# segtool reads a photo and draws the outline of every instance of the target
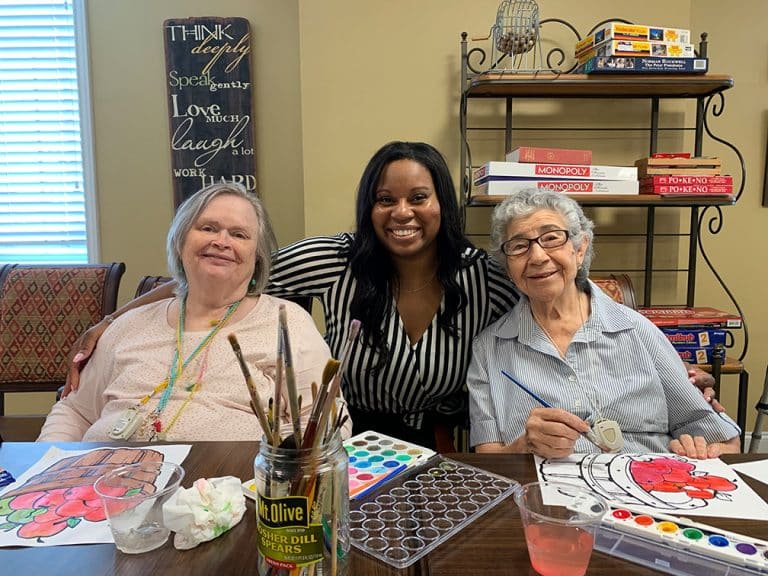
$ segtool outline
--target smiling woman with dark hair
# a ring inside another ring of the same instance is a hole
[[[325,312],[326,338],[334,354],[347,338],[349,323],[354,317],[362,321],[360,341],[353,347],[342,385],[356,432],[372,429],[427,446],[451,450],[449,444],[436,445],[444,437],[440,432],[466,420],[465,380],[472,338],[516,302],[516,293],[500,269],[484,252],[473,247],[461,230],[460,213],[451,176],[443,156],[433,147],[425,143],[392,142],[377,150],[365,168],[357,192],[356,233],[305,239],[278,251],[268,290],[276,295],[314,295],[322,300]]]

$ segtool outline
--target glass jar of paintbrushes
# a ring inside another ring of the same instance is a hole
[[[279,306],[278,346],[276,358],[275,389],[267,411],[254,383],[235,335],[230,333],[229,339],[243,373],[251,398],[251,406],[260,423],[263,434],[259,453],[254,462],[259,559],[258,570],[259,576],[340,576],[346,574],[350,548],[347,455],[341,440],[341,429],[348,417],[343,413],[343,403],[338,401],[341,380],[350,348],[359,333],[360,321],[352,320],[340,361],[330,359],[323,372],[319,389],[312,388],[313,405],[305,428],[301,424],[301,397],[298,393],[291,350],[286,307]],[[283,385],[288,399],[292,433],[281,438],[280,400],[283,396]]]
[[[347,458],[339,433],[335,432],[331,439],[315,448],[300,449],[275,447],[263,441],[254,463],[255,481],[257,493],[257,523],[259,558],[258,572],[260,576],[315,575],[342,575],[347,573],[350,546],[349,533],[349,510]]]

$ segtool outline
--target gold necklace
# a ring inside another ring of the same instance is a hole
[[[531,306],[531,313],[535,321],[558,352],[561,358],[565,359],[565,352],[561,350],[555,340],[546,328],[543,323],[536,315],[533,311],[533,309]]]
[[[530,306],[531,314],[544,333],[563,359],[565,358],[565,354],[567,350],[561,350],[555,340],[535,313],[532,306]],[[582,327],[585,324],[583,312],[581,307],[582,303],[580,296],[578,301],[579,315]],[[572,339],[581,326],[575,330],[571,336]]]
[[[405,289],[401,287],[399,290],[402,293],[415,293],[420,292],[424,290],[432,284],[436,277],[437,273],[436,270],[425,284],[419,287],[411,289]]]

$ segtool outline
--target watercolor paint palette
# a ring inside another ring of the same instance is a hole
[[[520,485],[515,481],[436,454],[424,463],[399,474],[361,499],[350,503],[350,537],[352,545],[364,552],[396,568],[405,568],[437,547],[466,526],[496,506],[514,492]]]
[[[373,431],[366,431],[350,438],[343,443],[345,450],[348,454],[349,498],[353,500],[364,496],[398,474],[408,469],[421,464],[436,454],[433,450]],[[256,492],[255,481],[251,479],[242,483],[243,492],[249,498],[256,500]]]
[[[768,574],[768,542],[721,530],[714,527],[663,514],[651,515],[636,513],[624,508],[613,508],[606,514],[594,544],[595,550],[670,574],[681,576],[697,576],[704,574],[715,576],[740,576]]]
[[[435,455],[434,451],[419,445],[413,444],[372,431],[358,434],[343,443],[349,459],[349,492],[350,500],[360,498],[393,477],[409,468],[419,465]]]

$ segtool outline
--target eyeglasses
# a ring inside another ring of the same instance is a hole
[[[545,250],[551,250],[562,246],[569,240],[569,234],[568,230],[557,229],[550,230],[539,236],[534,238],[513,238],[505,242],[501,246],[502,252],[507,256],[520,256],[527,253],[534,242],[538,244]]]

